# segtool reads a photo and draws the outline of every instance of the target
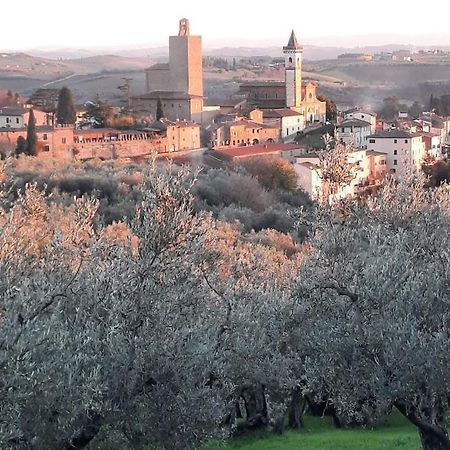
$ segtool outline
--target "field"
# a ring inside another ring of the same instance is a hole
[[[336,429],[332,424],[329,418],[305,417],[305,429],[297,432],[289,431],[280,436],[268,434],[238,438],[226,444],[220,444],[214,443],[207,446],[204,450],[329,450],[419,450],[421,447],[417,431],[399,415],[393,415],[387,424],[372,430],[367,429],[347,430]]]

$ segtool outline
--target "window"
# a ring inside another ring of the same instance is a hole
[[[396,155],[397,155],[397,151],[398,150],[394,149],[393,154]]]
[[[66,139],[64,136],[62,139],[62,144],[66,144]]]
[[[289,57],[289,63],[292,63],[293,61],[292,57]]]
[[[171,107],[174,108],[174,104],[172,102]]]
[[[19,118],[17,116],[16,120],[16,124],[19,124],[20,122]]]
[[[375,139],[369,139],[369,143],[375,143]]]
[[[393,162],[394,165],[397,165],[397,161],[396,158]]]
[[[47,134],[43,134],[43,139],[44,141],[48,140],[48,135]]]
[[[10,123],[10,118],[8,117],[7,116],[6,121],[7,124]]]
[[[43,151],[46,152],[50,151],[50,149],[49,145],[47,145],[43,147]]]
[[[397,143],[398,142],[397,139],[394,139],[394,143]]]
[[[396,173],[396,169],[392,169],[392,173]]]
[[[405,141],[406,145],[408,142],[408,140],[406,138]]]

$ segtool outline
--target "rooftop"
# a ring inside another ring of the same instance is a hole
[[[368,122],[363,120],[355,119],[348,119],[336,125],[339,127],[356,127],[361,128],[365,127],[369,127],[372,125]]]
[[[374,116],[376,116],[378,115],[374,112],[364,108],[359,107],[355,107],[345,111],[344,110],[344,114],[351,114],[357,112],[359,112]]]
[[[0,108],[0,116],[21,116],[27,112],[29,111],[25,108],[13,106],[5,106]]]
[[[380,152],[372,150],[367,150],[366,153],[366,155],[371,156],[386,156],[387,154],[383,152]]]
[[[368,138],[393,138],[391,139],[400,138],[404,138],[409,139],[415,137],[417,137],[421,135],[420,133],[410,133],[406,131],[397,129],[391,129],[393,130],[381,131],[376,133],[372,135],[368,136]]]
[[[288,108],[282,108],[280,109],[274,109],[264,110],[263,114],[265,119],[266,118],[278,118],[294,116],[301,116],[302,114],[296,111],[292,110]]]
[[[295,35],[295,33],[293,29],[292,31],[287,45],[283,47],[283,50],[303,50],[303,46],[299,44],[299,43]]]

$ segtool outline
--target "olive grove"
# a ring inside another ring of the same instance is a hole
[[[450,444],[445,422],[450,396],[450,251],[450,189],[445,185],[435,189],[426,189],[424,178],[419,177],[400,184],[390,180],[378,196],[371,197],[363,203],[349,202],[338,207],[322,209],[316,223],[316,232],[311,241],[311,252],[301,270],[296,296],[300,305],[298,312],[307,340],[303,340],[298,350],[303,354],[307,390],[325,396],[334,407],[357,422],[369,418],[375,420],[395,407],[418,428],[423,448],[431,450],[450,449]]]

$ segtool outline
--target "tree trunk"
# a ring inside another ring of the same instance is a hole
[[[259,386],[257,387],[251,387],[247,388],[242,391],[242,397],[245,403],[246,416],[248,425],[253,428],[257,428],[259,427],[266,426],[268,422],[267,405],[264,386]]]
[[[400,401],[396,401],[394,404],[399,411],[418,428],[423,450],[450,450],[450,441],[447,430],[445,426],[445,420],[443,411],[440,409],[428,408],[419,411],[406,402]]]
[[[100,430],[102,425],[102,420],[101,415],[95,412],[91,412],[84,418],[84,423],[68,440],[63,446],[64,450],[73,450],[85,448],[92,440],[96,437]]]
[[[293,390],[292,394],[291,401],[288,407],[288,419],[289,427],[293,429],[299,429],[304,427],[303,419],[303,415],[306,404],[306,400],[302,394],[299,386]]]
[[[450,450],[450,441],[446,430],[443,428],[438,432],[427,429],[423,429],[419,428],[419,433],[421,440],[423,450]]]

